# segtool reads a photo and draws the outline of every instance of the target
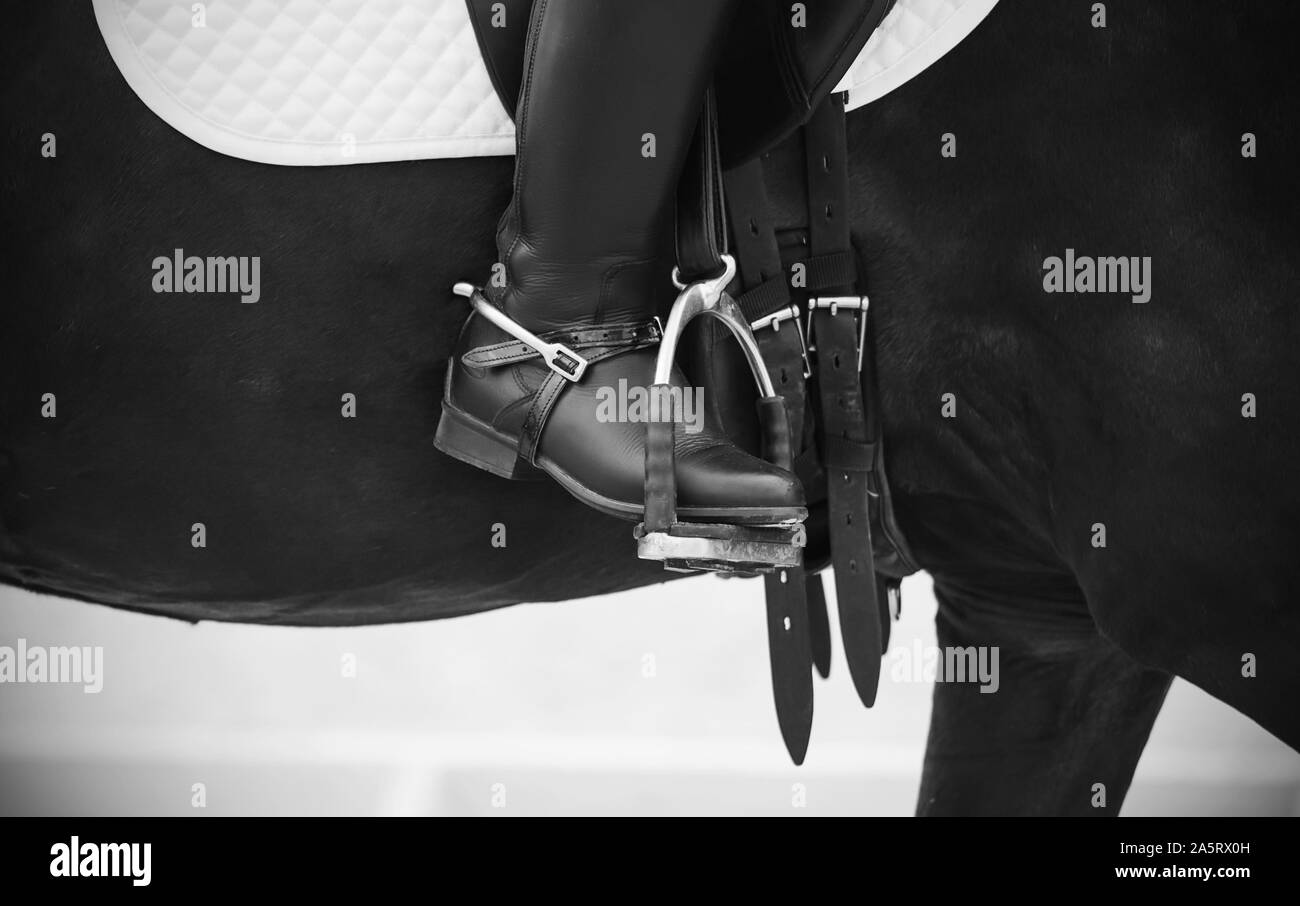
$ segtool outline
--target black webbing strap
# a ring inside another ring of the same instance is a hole
[[[870,708],[876,698],[883,649],[882,627],[873,562],[868,492],[875,448],[869,435],[859,366],[861,327],[867,312],[843,303],[834,309],[817,306],[818,299],[854,296],[856,282],[856,267],[852,274],[831,268],[827,282],[809,280],[810,340],[814,348],[819,399],[819,445],[826,472],[828,521],[842,638],[849,670],[860,699]],[[840,260],[852,254],[849,225],[846,122],[843,95],[833,94],[819,107],[804,127],[809,221],[809,249],[814,261]]]
[[[857,282],[858,277],[856,257],[852,252],[847,250],[819,255],[814,255],[805,261],[806,286],[811,292],[827,291],[835,287],[853,287]]]

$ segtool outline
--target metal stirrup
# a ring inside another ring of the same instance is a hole
[[[802,562],[803,530],[800,524],[753,526],[705,523],[682,523],[677,520],[673,424],[653,422],[647,426],[646,463],[646,503],[644,520],[635,530],[640,558],[662,561],[669,570],[693,571],[702,569],[749,574],[798,567]],[[765,446],[777,452],[778,464],[788,469],[789,448],[788,425],[782,399],[778,397],[747,319],[725,289],[737,270],[732,256],[722,254],[723,273],[683,286],[665,325],[656,363],[655,388],[669,388],[677,346],[688,323],[698,316],[711,316],[723,322],[742,348],[762,398],[759,405],[768,407],[768,421],[764,424]]]
[[[663,332],[663,339],[658,355],[654,380],[657,385],[670,384],[677,346],[687,324],[698,316],[709,315],[723,322],[740,345],[763,397],[774,397],[776,392],[749,323],[734,300],[724,290],[737,273],[733,256],[722,254],[721,259],[724,266],[723,274],[684,286],[675,302]]]

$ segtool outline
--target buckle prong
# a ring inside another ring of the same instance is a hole
[[[860,373],[863,367],[869,299],[866,295],[854,296],[816,297],[809,299],[808,330],[809,343],[812,344],[814,313],[818,310],[828,310],[833,318],[842,309],[855,312],[858,320],[857,361],[857,368]]]
[[[765,328],[770,327],[774,333],[779,332],[782,323],[793,320],[793,327],[799,340],[804,374],[804,379],[811,377],[812,371],[808,344],[800,317],[800,310],[796,304],[792,303],[786,307],[756,320],[751,323],[751,330],[756,333]]]

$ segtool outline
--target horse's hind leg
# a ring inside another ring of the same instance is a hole
[[[982,692],[980,684],[969,682],[937,682],[918,806],[920,815],[1117,815],[1151,728],[1171,682],[1171,675],[1142,667],[1097,633],[1082,601],[1063,612],[1059,604],[1034,608],[1018,602],[1014,609],[978,594],[937,583],[939,644],[942,651],[950,647],[989,646],[990,663],[996,664],[996,691]]]

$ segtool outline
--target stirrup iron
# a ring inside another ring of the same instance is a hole
[[[801,566],[805,535],[802,523],[756,526],[677,521],[676,508],[674,420],[658,420],[647,423],[645,518],[634,530],[639,558],[662,561],[667,569],[677,571],[706,570],[751,575]],[[723,273],[682,286],[665,326],[656,362],[653,393],[668,394],[678,344],[688,324],[699,316],[711,316],[723,322],[740,345],[762,397],[758,401],[765,459],[788,470],[791,465],[791,443],[783,399],[776,392],[747,319],[725,289],[737,272],[733,257],[722,254]]]

